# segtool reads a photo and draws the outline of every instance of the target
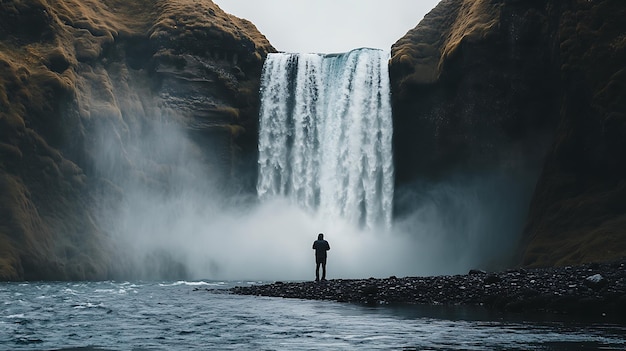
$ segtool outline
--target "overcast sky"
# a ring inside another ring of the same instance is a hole
[[[355,48],[366,47],[388,49],[409,30],[415,27],[430,10],[435,7],[439,0],[213,0],[223,10],[238,17],[247,19],[255,24],[277,50],[288,52],[304,52],[327,53],[345,52]]]

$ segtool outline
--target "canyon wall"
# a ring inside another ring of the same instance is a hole
[[[210,1],[173,0],[163,1],[99,1],[12,0],[0,2],[0,280],[73,279],[108,279],[125,273],[115,246],[109,239],[109,226],[99,220],[100,212],[126,195],[120,180],[168,190],[168,176],[177,168],[176,159],[170,165],[153,160],[139,164],[133,156],[146,134],[161,137],[156,131],[175,129],[187,135],[192,142],[183,153],[194,153],[204,161],[203,177],[215,179],[222,187],[234,192],[254,186],[255,172],[259,79],[264,57],[274,49],[250,22],[228,15]]]
[[[132,276],[132,264],[111,237],[117,226],[105,213],[129,196],[128,188],[157,189],[159,193],[177,192],[172,175],[186,169],[188,157],[199,160],[199,168],[182,175],[180,179],[192,183],[199,177],[209,179],[226,194],[253,193],[256,180],[259,84],[264,58],[275,50],[250,22],[226,14],[210,1],[177,0],[137,1],[105,0],[10,0],[0,2],[0,280],[107,279]],[[392,47],[390,73],[394,115],[394,150],[397,198],[417,182],[434,183],[466,174],[474,178],[503,173],[509,179],[495,187],[496,194],[511,186],[527,192],[523,200],[525,225],[520,225],[517,263],[527,266],[564,265],[626,257],[626,21],[626,8],[621,0],[444,0]],[[159,277],[178,277],[185,272],[173,262],[169,271],[157,273]],[[176,133],[185,135],[186,145],[179,146]],[[397,216],[403,212],[396,202]]]
[[[625,100],[626,25],[623,20],[626,8],[622,2],[614,0],[582,1],[552,1],[444,0],[418,24],[393,45],[390,67],[394,113],[394,147],[397,176],[397,189],[421,179],[436,181],[454,174],[491,171],[535,175],[533,194],[520,243],[518,262],[527,266],[547,266],[615,259],[626,255],[626,157],[626,109]]]

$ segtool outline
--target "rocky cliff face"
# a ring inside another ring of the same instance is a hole
[[[526,239],[523,260],[524,265],[563,265],[581,262],[612,260],[626,255],[626,21],[626,4],[615,0],[598,1],[571,1],[562,6],[558,32],[560,86],[560,100],[557,129],[536,189],[525,231]]]
[[[558,58],[554,41],[553,11],[541,2],[456,1],[444,0],[414,29],[392,46],[391,73],[394,105],[396,161],[399,183],[406,182],[417,176],[439,177],[457,168],[473,168],[506,167],[512,169],[539,166],[556,121],[555,114],[558,110],[558,73],[554,70]]]
[[[456,173],[498,169],[508,174],[534,174],[538,176],[523,235],[521,260],[524,265],[572,264],[597,260],[610,260],[626,255],[625,145],[624,140],[626,101],[624,66],[626,56],[624,15],[626,8],[621,2],[613,0],[583,1],[553,1],[443,0],[419,25],[393,46],[390,67],[394,112],[397,185],[401,187],[418,179],[440,179]]]
[[[163,1],[91,1],[10,0],[0,3],[0,280],[41,279],[102,279],[114,277],[120,270],[115,253],[118,249],[109,240],[108,226],[95,215],[126,196],[124,182],[167,190],[171,185],[171,175],[185,156],[192,154],[202,159],[203,171],[223,188],[249,187],[254,177],[259,77],[265,55],[275,50],[250,22],[226,14],[210,1],[173,0]],[[166,143],[178,141],[170,136],[172,130],[186,135],[184,148]],[[154,150],[155,156],[140,161],[133,155],[144,149]],[[172,149],[179,150],[164,162],[161,154]],[[154,145],[140,145],[151,137]]]
[[[43,279],[104,279],[133,274],[125,251],[110,236],[128,223],[114,221],[119,212],[108,212],[133,199],[128,189],[142,189],[164,195],[181,192],[180,184],[197,182],[200,177],[214,180],[210,186],[231,193],[254,186],[259,77],[265,55],[275,50],[250,22],[227,15],[210,1],[175,0],[139,1],[103,0],[10,0],[0,2],[0,280]],[[533,195],[532,199],[513,199],[530,210],[521,226],[520,262],[525,265],[560,265],[611,259],[626,256],[626,30],[626,8],[620,0],[443,0],[419,25],[393,46],[390,64],[395,127],[394,144],[398,190],[419,181],[434,182],[461,174],[505,174],[509,181],[494,186],[496,193],[512,186]],[[158,257],[158,252],[146,257],[147,264],[172,260],[167,267],[155,267],[159,276],[185,274],[174,257]]]

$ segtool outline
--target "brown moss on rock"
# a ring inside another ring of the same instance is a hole
[[[489,0],[466,1],[462,2],[458,10],[455,21],[452,25],[450,33],[447,35],[441,56],[442,63],[457,51],[464,41],[477,42],[488,39],[487,37],[495,33],[495,27],[499,25],[500,8],[503,4]]]
[[[165,48],[172,49],[176,53],[183,52],[213,57],[243,65],[256,65],[258,69],[262,64],[263,57],[274,50],[264,36],[256,30],[253,24],[246,20],[235,17],[225,13],[220,8],[210,1],[201,2],[188,0],[179,0],[177,1],[161,1],[157,7],[158,14],[150,31],[150,38]]]
[[[475,170],[501,167],[515,168],[521,172],[540,167],[549,135],[554,128],[558,99],[555,87],[558,83],[558,74],[554,69],[553,42],[551,28],[547,25],[556,14],[547,4],[535,2],[525,4],[518,2],[444,0],[423,19],[420,24],[392,46],[390,71],[394,117],[394,151],[396,156],[397,178],[400,184],[410,182],[416,177],[442,177],[453,169]],[[412,152],[413,148],[424,151],[418,153]]]
[[[527,219],[521,246],[521,264],[533,266],[562,265],[616,259],[626,256],[626,193],[626,69],[625,5],[617,0],[580,1],[478,1],[444,0],[413,29],[393,46],[390,68],[394,114],[394,145],[398,186],[422,178],[439,179],[456,171],[502,168],[512,173],[530,170],[540,171]]]
[[[442,0],[438,6],[425,16],[422,22],[394,44],[392,48],[393,54],[390,63],[395,70],[401,69],[407,84],[420,84],[431,83],[437,80],[446,61],[457,53],[463,42],[479,42],[486,39],[488,35],[494,34],[499,23],[501,3],[487,0],[469,1]]]
[[[254,86],[258,87],[263,57],[274,49],[250,22],[228,15],[210,1],[173,0],[141,1],[107,0],[30,1],[11,0],[0,2],[0,178],[3,190],[0,196],[0,280],[38,279],[104,279],[129,269],[117,267],[114,261],[119,258],[95,212],[103,188],[120,195],[119,186],[111,180],[96,175],[95,148],[101,138],[95,129],[107,128],[124,161],[125,144],[137,136],[130,132],[152,113],[157,101],[164,101],[168,95],[162,93],[179,84],[190,97],[162,102],[161,106],[182,107],[173,101],[193,101],[197,95],[212,97],[214,102],[191,106],[181,117],[186,127],[195,126],[199,118],[203,125],[232,130],[226,147],[235,147],[234,139],[243,140],[256,138],[255,124],[251,120],[258,109]],[[130,174],[141,174],[130,161],[117,166]],[[206,128],[198,130],[200,134],[210,132]],[[235,100],[242,93],[247,98]],[[235,167],[237,161],[228,160]],[[218,112],[197,113],[205,110]]]

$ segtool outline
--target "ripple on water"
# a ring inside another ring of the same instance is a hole
[[[331,302],[232,295],[223,291],[233,284],[226,282],[178,282],[153,283],[109,282],[25,284],[0,283],[0,300],[5,300],[0,318],[0,350],[156,350],[216,349],[225,350],[252,350],[265,349],[304,350],[322,349],[345,350],[363,349],[382,350],[394,349],[415,350],[621,350],[625,349],[626,326],[572,321],[518,321],[500,316],[480,316],[471,312],[456,313],[408,307],[369,307]],[[222,293],[214,294],[198,287],[210,289],[219,285]],[[13,298],[20,293],[19,303]]]

